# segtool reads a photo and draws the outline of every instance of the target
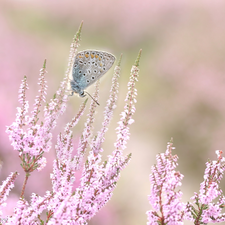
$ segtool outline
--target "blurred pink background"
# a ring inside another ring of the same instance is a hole
[[[181,189],[184,193],[183,200],[188,202],[194,191],[198,191],[200,182],[202,182],[205,163],[209,158],[215,159],[215,149],[225,150],[225,2],[221,0],[191,0],[187,1],[175,0],[159,0],[155,1],[137,0],[124,0],[116,1],[94,0],[39,1],[13,0],[0,0],[0,104],[1,109],[0,120],[0,158],[2,162],[1,180],[5,179],[11,171],[19,171],[20,175],[15,182],[16,186],[10,196],[9,206],[20,193],[24,175],[19,164],[18,153],[13,151],[5,131],[6,127],[14,121],[18,102],[18,90],[24,74],[28,77],[29,89],[27,97],[30,101],[31,110],[38,89],[37,82],[39,72],[45,58],[47,59],[48,100],[52,97],[64,75],[67,63],[70,43],[82,20],[84,21],[80,50],[89,49],[97,49],[111,52],[118,58],[123,52],[122,71],[120,82],[118,106],[104,145],[104,158],[114,150],[113,144],[116,139],[115,128],[124,104],[130,70],[140,48],[143,48],[140,66],[140,76],[137,84],[138,94],[135,117],[135,123],[131,125],[131,138],[124,154],[132,153],[132,160],[124,171],[111,200],[89,224],[94,225],[129,225],[146,224],[147,220],[145,212],[151,208],[147,197],[150,193],[150,187],[149,176],[151,167],[155,162],[155,155],[165,151],[167,143],[173,136],[175,149],[174,153],[179,156],[179,171],[185,175]],[[53,149],[47,154],[48,166],[40,172],[34,172],[28,181],[26,198],[28,199],[32,192],[43,194],[50,186],[49,174],[51,170],[51,164],[55,154]],[[102,112],[105,106],[110,87],[112,74],[112,69],[102,80],[100,87],[100,105],[95,125],[96,131],[101,127]],[[53,147],[57,136],[61,129],[76,113],[80,104],[84,100],[74,96],[69,101],[68,109],[59,122],[54,132]],[[76,143],[82,130],[86,118],[85,115],[74,130],[74,142]],[[225,190],[225,181],[220,186]],[[92,93],[93,87],[87,89]]]

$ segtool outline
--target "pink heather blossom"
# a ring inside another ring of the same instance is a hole
[[[82,134],[80,139],[79,142],[77,150],[77,154],[74,159],[76,163],[76,170],[79,170],[83,161],[83,158],[88,146],[92,132],[93,124],[94,120],[95,110],[97,106],[96,102],[92,100],[90,107],[88,117],[87,115],[87,120],[85,124],[85,127]],[[97,102],[98,96],[98,92],[99,92],[98,88],[99,84],[99,81],[97,81],[95,85],[96,89],[96,91],[93,97]]]
[[[129,139],[130,134],[129,131],[129,124],[133,123],[133,119],[131,118],[135,111],[135,107],[134,104],[136,101],[137,90],[135,89],[134,85],[137,80],[139,70],[137,66],[133,66],[131,70],[131,73],[130,80],[128,83],[128,92],[125,99],[126,104],[124,108],[124,110],[121,114],[121,118],[119,122],[118,123],[119,126],[115,129],[117,129],[117,140],[115,144],[116,149],[120,149],[124,150],[126,147],[127,142]],[[140,57],[141,52],[140,50],[139,57]]]
[[[112,87],[111,87],[109,99],[107,101],[107,106],[105,107],[104,116],[104,120],[102,124],[103,125],[101,131],[99,131],[97,136],[95,140],[93,140],[92,149],[94,152],[94,154],[98,154],[101,149],[101,145],[104,141],[104,136],[107,130],[108,130],[108,126],[113,115],[113,111],[116,107],[116,103],[118,92],[119,85],[118,81],[120,73],[120,63],[122,56],[121,54],[121,57],[119,61],[118,66],[115,67],[114,71],[114,75],[112,79]]]
[[[46,166],[47,162],[46,158],[42,157],[41,159],[37,161],[38,166],[37,169],[39,171],[40,171]]]
[[[225,213],[222,212],[222,210],[225,206],[225,198],[222,189],[220,189],[219,185],[224,173],[225,167],[225,162],[224,164],[225,159],[222,155],[222,151],[216,151],[217,157],[217,161],[207,161],[206,166],[204,177],[204,181],[200,185],[200,189],[199,194],[197,193],[191,198],[194,202],[194,204],[189,202],[187,204],[187,212],[190,212],[186,215],[186,219],[193,221],[195,224],[206,223],[225,222]]]
[[[223,193],[219,186],[219,184],[223,176],[225,168],[225,159],[222,155],[222,151],[216,151],[217,157],[217,161],[207,161],[204,177],[204,181],[200,185],[200,189],[199,194],[194,192],[194,196],[190,198],[194,203],[189,202],[185,204],[181,202],[182,192],[176,189],[181,185],[181,181],[184,176],[177,171],[175,171],[177,165],[177,156],[172,156],[172,143],[168,143],[166,153],[157,155],[157,165],[152,167],[152,174],[150,175],[151,187],[151,194],[149,197],[149,201],[153,209],[147,212],[148,220],[148,225],[159,224],[169,224],[174,225],[179,224],[183,224],[184,219],[191,221],[196,225],[211,223],[225,222],[225,215],[222,211],[225,206],[225,198]]]
[[[55,95],[55,98],[50,101],[44,108],[44,120],[39,122],[39,113],[41,112],[41,108],[42,104],[46,101],[46,94],[47,86],[45,77],[46,73],[46,61],[45,61],[42,69],[40,70],[39,81],[38,83],[40,87],[39,91],[39,95],[35,98],[34,108],[30,115],[25,115],[28,113],[28,109],[29,105],[26,99],[26,91],[28,88],[27,79],[25,76],[20,87],[19,94],[19,101],[22,106],[17,108],[18,112],[16,115],[16,120],[8,127],[6,131],[8,134],[14,150],[18,151],[22,166],[25,172],[29,173],[37,169],[40,170],[44,168],[46,164],[46,158],[42,155],[51,149],[52,145],[51,141],[52,139],[52,130],[56,127],[56,122],[60,115],[65,112],[68,96],[65,94],[68,81],[69,81],[69,74],[73,61],[76,52],[79,45],[78,42],[79,42],[80,34],[78,33],[75,37],[71,47],[68,66],[64,80],[61,84],[58,90]]]
[[[15,173],[11,173],[11,175],[9,175],[5,181],[3,181],[1,186],[0,187],[0,216],[2,216],[2,211],[3,207],[6,207],[6,203],[5,202],[9,193],[12,189],[14,186],[14,182],[18,174],[17,172],[13,172]]]
[[[104,141],[104,136],[111,118],[117,96],[119,69],[118,65],[115,69],[113,79],[109,100],[104,113],[105,116],[102,129],[98,133],[97,137],[91,141],[92,133],[92,129],[94,117],[93,117],[96,105],[95,101],[92,101],[83,133],[82,133],[78,149],[77,155],[71,158],[71,154],[67,156],[67,161],[64,161],[64,172],[60,171],[61,166],[54,167],[55,172],[52,175],[54,190],[58,194],[54,196],[55,199],[62,198],[63,211],[58,208],[57,212],[49,221],[50,224],[63,223],[61,222],[72,224],[87,224],[87,221],[91,219],[106,203],[111,197],[119,177],[120,172],[128,162],[130,158],[130,156],[123,157],[119,150],[115,155],[109,156],[108,162],[102,164],[100,152],[102,151],[101,145]],[[83,160],[83,156],[88,146],[91,148],[88,155],[86,162],[83,168],[82,176],[80,179],[80,184],[73,195],[71,195],[72,191],[72,184],[74,180],[76,170],[79,169]],[[93,99],[97,99],[98,95],[98,82],[96,85],[96,92]],[[61,182],[58,182],[57,188],[55,185],[56,180],[59,180],[59,176],[61,176]],[[52,210],[57,207],[50,203]],[[61,147],[57,151],[61,152]],[[74,165],[73,169],[69,168]],[[58,201],[54,201],[58,205]],[[63,140],[63,139],[60,135],[60,139]],[[58,157],[58,163],[60,160]]]
[[[162,224],[179,225],[183,224],[184,216],[185,205],[181,202],[182,192],[180,191],[176,191],[177,187],[181,185],[181,180],[183,179],[183,175],[179,172],[174,169],[178,166],[177,161],[178,157],[172,155],[172,151],[173,147],[171,142],[168,142],[166,153],[158,154],[156,158],[157,162],[157,165],[152,166],[152,174],[150,175],[151,189],[151,195],[149,195],[149,202],[154,210],[147,211],[148,219],[148,225],[157,224]]]

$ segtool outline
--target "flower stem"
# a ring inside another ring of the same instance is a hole
[[[25,178],[22,189],[20,197],[21,199],[24,198],[25,187],[26,187],[27,182],[28,178],[30,175],[31,174],[27,172]]]

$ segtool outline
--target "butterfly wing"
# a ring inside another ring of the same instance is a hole
[[[73,67],[72,76],[73,74],[73,79],[78,86],[79,86],[80,90],[84,90],[85,89],[96,81],[101,77],[111,68],[115,61],[115,56],[109,53],[101,51],[90,50],[86,50],[80,52],[76,55]]]

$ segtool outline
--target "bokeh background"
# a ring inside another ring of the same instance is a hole
[[[183,201],[188,201],[195,191],[199,191],[199,185],[203,178],[205,163],[208,159],[216,159],[215,150],[220,149],[225,151],[225,6],[225,1],[221,0],[110,0],[75,0],[53,1],[35,0],[31,1],[21,0],[0,0],[0,110],[0,158],[2,163],[1,180],[5,179],[11,171],[19,171],[20,175],[16,181],[16,186],[10,195],[8,203],[12,208],[20,193],[24,175],[19,164],[18,153],[13,151],[5,131],[6,127],[14,121],[18,102],[18,90],[24,74],[28,77],[29,89],[27,97],[32,107],[38,88],[37,83],[39,71],[43,64],[44,59],[47,59],[48,100],[52,97],[63,78],[67,63],[70,43],[82,20],[84,21],[80,50],[89,49],[97,49],[111,52],[118,58],[123,52],[122,70],[120,82],[118,105],[104,144],[104,158],[114,150],[113,144],[116,139],[115,128],[124,104],[130,70],[140,48],[143,48],[140,66],[140,76],[137,84],[138,94],[135,117],[135,122],[131,127],[131,138],[124,154],[132,153],[132,160],[123,172],[110,202],[90,221],[90,225],[128,225],[147,224],[146,211],[151,209],[147,197],[150,193],[150,186],[149,177],[151,166],[156,162],[155,155],[165,151],[167,143],[173,136],[175,149],[173,153],[179,156],[179,171],[185,175],[181,189],[184,194]],[[53,147],[51,152],[47,154],[48,166],[40,172],[34,172],[28,182],[26,197],[28,199],[32,192],[43,194],[50,186],[49,174],[51,170],[51,164],[55,154]],[[105,106],[110,87],[112,74],[112,70],[101,80],[99,105],[95,123],[96,132],[101,126],[102,113]],[[57,135],[77,111],[80,103],[84,100],[74,96],[69,101],[67,111],[59,121],[54,133],[53,146]],[[76,144],[87,116],[83,116],[80,122],[74,129],[74,143]],[[220,186],[225,190],[225,181]],[[88,92],[92,93],[94,89],[90,87]]]

